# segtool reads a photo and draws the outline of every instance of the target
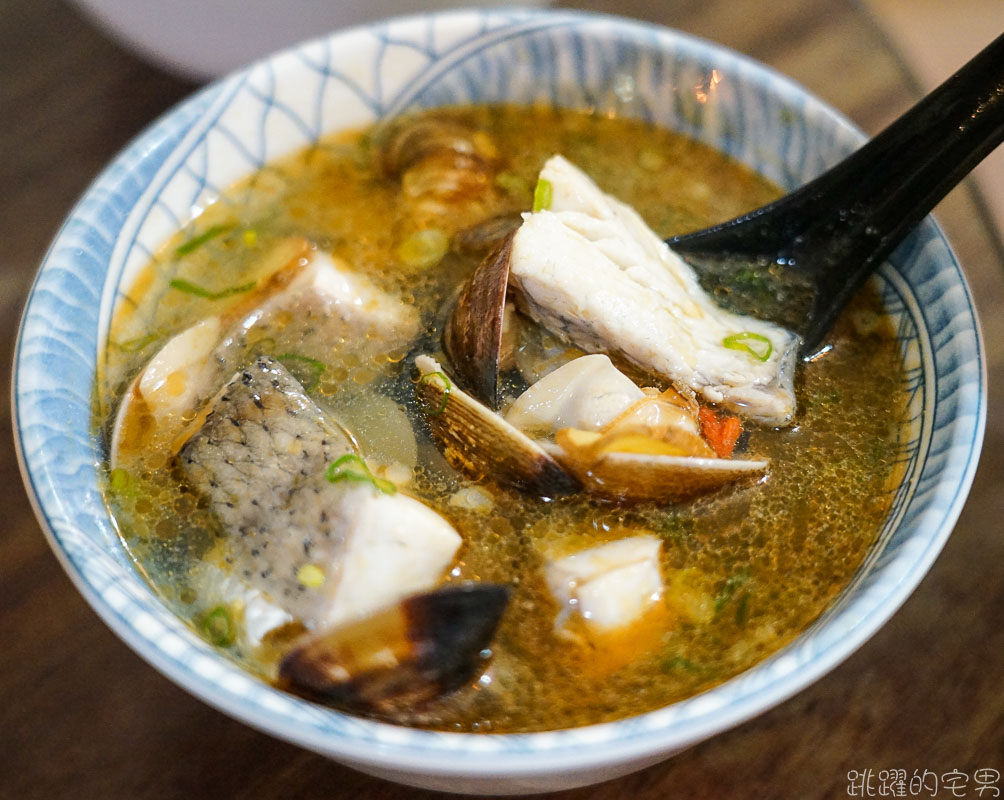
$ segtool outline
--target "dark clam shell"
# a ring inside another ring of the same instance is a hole
[[[444,347],[461,387],[495,412],[499,407],[499,373],[501,353],[503,320],[506,299],[513,234],[509,234],[502,242],[501,246],[482,261],[459,297],[447,324],[444,336]]]
[[[488,479],[500,484],[546,497],[554,497],[572,493],[580,488],[579,482],[567,473],[557,461],[530,438],[451,382],[445,384],[440,376],[446,376],[439,364],[429,356],[418,356],[416,363],[422,376],[415,388],[419,399],[428,412],[427,419],[431,431],[447,461],[473,479]]]
[[[411,710],[434,698],[454,690],[473,679],[485,667],[490,645],[508,601],[509,589],[495,584],[475,584],[443,588],[411,597],[371,616],[308,637],[284,656],[279,669],[279,684],[352,710],[385,713]]]

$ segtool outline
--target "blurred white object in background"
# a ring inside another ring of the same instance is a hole
[[[150,62],[187,78],[206,80],[219,76],[284,47],[331,32],[337,28],[391,16],[453,7],[500,6],[499,0],[72,0],[84,13],[123,44]],[[521,0],[521,6],[548,5],[550,0]]]

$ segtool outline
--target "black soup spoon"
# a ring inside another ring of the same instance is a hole
[[[813,354],[846,303],[912,228],[966,175],[1004,139],[1004,33],[967,64],[868,143],[812,181],[771,204],[705,230],[671,238],[667,243],[696,269],[704,286],[734,311],[770,318],[802,336],[801,356]]]

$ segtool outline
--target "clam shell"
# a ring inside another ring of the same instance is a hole
[[[140,434],[150,425],[149,412],[143,399],[138,390],[140,374],[133,379],[122,398],[115,415],[109,437],[109,460],[111,469],[117,468],[123,459],[131,457],[146,443],[147,436]]]
[[[579,482],[571,476],[538,444],[451,382],[448,389],[439,378],[423,379],[435,373],[446,374],[440,364],[431,357],[423,355],[416,358],[416,365],[423,377],[416,386],[416,393],[426,409],[429,427],[449,463],[474,479],[488,478],[504,485],[549,497],[572,493],[580,488]]]
[[[509,234],[503,241],[498,250],[486,257],[475,271],[457,301],[447,325],[444,337],[444,347],[462,388],[493,410],[498,410],[500,404],[498,379],[502,342],[502,330],[513,235]]]
[[[496,251],[503,243],[522,223],[521,215],[513,213],[496,216],[460,231],[454,236],[452,247],[455,251],[463,255],[478,257],[483,257],[490,252]]]
[[[483,160],[482,156],[478,153],[472,140],[475,130],[456,121],[434,117],[427,117],[417,120],[405,120],[393,126],[383,139],[379,154],[380,164],[385,174],[391,177],[399,175],[415,164],[431,158],[450,158],[474,162]]]
[[[284,656],[279,668],[279,684],[348,708],[387,713],[409,710],[468,682],[486,666],[485,648],[489,648],[508,601],[508,588],[492,584],[474,584],[465,586],[447,586],[425,594],[414,595],[383,611],[306,637]]]
[[[558,444],[546,444],[544,449],[550,454],[591,493],[616,500],[637,501],[673,501],[686,499],[718,489],[740,480],[760,477],[768,469],[768,462],[761,460],[742,460],[620,452],[608,452],[595,459],[583,459],[572,449],[567,450],[561,446],[563,430],[558,436]]]

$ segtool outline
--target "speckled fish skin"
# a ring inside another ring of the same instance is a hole
[[[460,546],[460,537],[447,521],[415,499],[399,494],[384,494],[368,483],[330,482],[325,477],[326,465],[353,451],[349,438],[330,422],[281,364],[264,356],[238,372],[221,392],[205,422],[179,452],[180,464],[192,487],[207,498],[230,542],[227,562],[237,576],[264,593],[309,628],[327,626],[360,616],[415,592],[433,587]],[[309,564],[321,570],[323,582],[307,586],[299,579],[300,569]]]
[[[248,583],[273,594],[295,617],[314,617],[315,611],[294,600],[306,592],[295,576],[300,567],[318,554],[311,552],[315,536],[290,530],[282,521],[295,513],[303,517],[303,509],[297,511],[293,499],[313,497],[319,504],[321,495],[338,489],[322,479],[326,464],[353,450],[347,436],[326,423],[322,412],[281,364],[263,357],[238,372],[225,387],[203,425],[179,452],[180,463],[192,487],[206,496],[224,531],[231,536],[230,564]],[[316,510],[318,519],[324,515],[323,509]]]

